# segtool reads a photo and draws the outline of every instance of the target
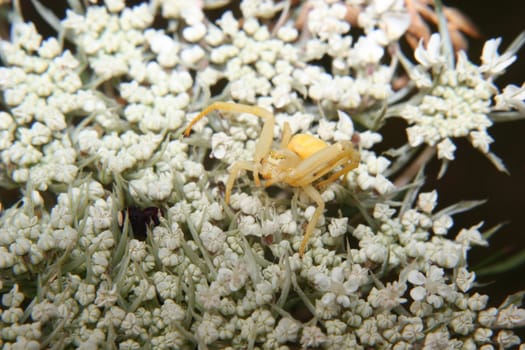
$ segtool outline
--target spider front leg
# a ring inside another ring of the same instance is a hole
[[[225,102],[214,102],[197,115],[190,123],[185,130],[184,135],[188,136],[192,128],[198,121],[211,112],[216,110],[252,114],[265,119],[261,134],[254,153],[254,163],[258,164],[269,152],[271,148],[273,140],[273,131],[275,123],[274,115],[266,109],[256,106]],[[256,166],[253,170],[255,185],[260,186],[259,172]]]
[[[281,149],[286,149],[289,143],[292,136],[290,126],[288,122],[284,122],[282,133],[282,138],[280,146]]]
[[[344,175],[343,182],[345,181],[346,177],[350,171],[354,169],[359,165],[360,157],[357,151],[352,150],[347,159],[351,162],[345,166],[340,170],[334,173],[328,178],[316,184],[317,189],[322,189],[329,184],[335,181],[339,178]]]
[[[308,244],[308,242],[313,232],[320,217],[324,211],[325,205],[324,201],[319,191],[315,189],[311,184],[302,188],[309,197],[317,203],[317,207],[307,226],[300,246],[299,253],[300,257],[303,256]]]
[[[254,172],[256,167],[256,163],[244,161],[240,161],[233,164],[230,170],[229,177],[227,181],[225,193],[225,203],[229,205],[231,192],[235,181],[239,174],[240,170],[245,170]]]
[[[319,151],[302,161],[295,169],[294,174],[288,177],[286,182],[293,186],[300,187],[308,185],[319,179],[341,165],[344,170],[337,172],[326,181],[323,182],[324,184],[335,181],[338,177],[347,173],[358,166],[360,158],[359,154],[350,143],[337,143]]]

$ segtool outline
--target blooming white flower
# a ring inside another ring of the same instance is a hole
[[[483,72],[490,76],[496,76],[502,74],[508,66],[509,66],[516,60],[516,56],[510,53],[505,53],[500,56],[497,51],[499,46],[501,42],[501,38],[497,38],[495,39],[491,39],[485,42],[482,52],[481,59],[482,64],[480,68]]]
[[[361,65],[374,64],[378,63],[384,54],[384,49],[373,40],[366,36],[361,36],[355,44],[350,52],[348,60],[353,61],[353,65],[359,64]]]
[[[434,220],[433,219],[432,229],[433,227],[433,232],[438,235],[445,235],[448,231],[453,225],[453,219],[448,215],[442,215]]]
[[[525,110],[525,83],[520,87],[513,84],[510,84],[506,86],[501,94],[495,96],[496,103],[493,109],[500,110],[504,110],[515,109],[521,111]]]
[[[443,269],[437,267],[433,265],[431,265],[426,273],[426,277],[420,272],[416,270],[410,271],[408,275],[408,281],[417,286],[410,290],[410,296],[416,301],[420,301],[425,300],[435,308],[439,308],[443,303],[443,298],[447,298],[451,295],[452,291],[451,287],[445,284]]]
[[[323,344],[326,340],[326,335],[316,326],[307,326],[302,329],[301,344],[304,347],[317,347]]]
[[[273,334],[278,343],[283,344],[290,341],[295,341],[298,335],[300,328],[300,324],[291,318],[286,317],[280,319],[277,325],[273,331]]]
[[[488,246],[488,241],[481,236],[483,235],[479,232],[478,228],[482,226],[483,222],[473,226],[468,229],[462,229],[455,238],[456,242],[460,243],[466,246],[466,247],[470,247],[472,245]]]
[[[308,24],[308,29],[314,34],[319,36],[322,40],[326,40],[334,35],[346,33],[350,28],[349,22],[344,21],[344,17],[346,10],[343,4],[339,3],[334,3],[330,5],[323,2],[316,2],[313,3],[314,9],[309,12],[307,24]]]
[[[418,207],[426,213],[430,214],[437,204],[437,193],[434,189],[434,191],[427,193],[420,193],[418,197],[418,201],[417,203]]]
[[[336,126],[335,132],[333,137],[335,141],[347,140],[351,139],[354,133],[354,126],[352,121],[350,117],[347,113],[338,110],[338,114],[339,120]]]
[[[366,319],[362,324],[357,330],[356,333],[362,343],[368,345],[373,346],[382,340],[380,333],[378,332],[378,328],[375,319]]]
[[[89,284],[83,283],[81,282],[75,294],[75,298],[79,303],[80,305],[85,306],[86,306],[95,300],[95,287],[93,284]]]
[[[438,67],[444,64],[444,59],[441,53],[441,39],[439,34],[435,33],[431,35],[431,36],[427,44],[426,50],[423,46],[423,40],[420,40],[419,44],[415,51],[414,55],[416,59],[423,67],[427,68],[431,68]]]
[[[201,237],[203,244],[206,249],[212,253],[217,253],[222,247],[225,242],[226,238],[226,234],[222,230],[215,226],[214,226],[207,222],[205,222],[201,230]]]
[[[155,272],[153,276],[153,280],[158,294],[164,299],[173,299],[176,295],[177,291],[178,279],[176,276],[170,275],[164,272]]]
[[[369,300],[371,306],[387,310],[394,308],[407,301],[407,299],[402,297],[406,290],[406,285],[402,283],[396,282],[391,283],[387,283],[386,287],[382,289],[377,289],[373,287],[368,297],[368,302]]]
[[[503,327],[511,327],[516,324],[519,325],[523,325],[525,322],[525,309],[520,308],[513,304],[511,304],[499,312],[496,320],[497,324]]]
[[[504,330],[500,330],[502,331],[499,331],[496,337],[497,341],[502,347],[506,347],[509,348],[516,345],[520,344],[520,338],[516,335],[511,332]]]
[[[106,283],[102,283],[97,290],[96,297],[94,301],[94,304],[100,307],[109,307],[115,304],[117,300],[117,290],[115,285],[111,286],[111,289],[109,289],[110,286]]]

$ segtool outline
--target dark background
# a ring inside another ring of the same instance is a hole
[[[464,140],[457,140],[456,160],[450,166],[444,178],[438,181],[430,181],[430,188],[437,188],[441,205],[445,206],[464,199],[488,199],[487,203],[467,213],[461,214],[455,217],[455,228],[468,227],[485,220],[484,228],[489,228],[499,223],[510,221],[491,239],[489,248],[476,248],[471,251],[469,262],[472,268],[488,256],[500,251],[507,257],[525,250],[525,121],[495,124],[489,131],[495,141],[491,146],[492,151],[502,158],[510,172],[510,176],[500,172],[479,152]],[[500,53],[525,29],[525,0],[510,0],[490,1],[481,1],[444,1],[448,5],[460,9],[480,28],[483,38],[470,41],[469,57],[476,63],[480,56],[484,41],[489,38],[502,37]],[[498,304],[510,293],[525,290],[525,264],[503,274],[479,277],[478,282],[492,283],[481,290],[491,296],[492,302]],[[501,89],[511,83],[520,86],[525,82],[525,47],[518,52],[518,58],[505,74],[495,82]],[[440,168],[436,161],[429,169],[431,174]]]
[[[430,188],[435,187],[439,192],[440,204],[445,206],[463,199],[488,199],[487,203],[470,212],[455,216],[455,228],[468,227],[485,220],[484,228],[488,228],[503,222],[510,222],[492,237],[488,248],[474,248],[469,255],[469,265],[474,268],[489,257],[497,254],[506,258],[525,250],[525,120],[516,122],[498,123],[488,130],[495,140],[491,148],[505,163],[511,175],[498,172],[487,159],[465,141],[457,143],[456,161],[451,164],[445,177],[438,181],[431,181]],[[469,58],[474,59],[480,57],[484,41],[489,38],[502,37],[501,53],[525,28],[525,0],[502,0],[498,1],[484,0],[477,1],[471,0],[444,1],[449,6],[456,7],[469,16],[481,31],[483,38],[470,41]],[[509,294],[525,290],[525,263],[508,271],[488,276],[478,276],[477,281],[482,285],[475,290],[490,296],[489,305],[499,306]],[[520,86],[525,82],[525,48],[522,47],[518,54],[518,59],[508,69],[506,74],[499,78],[496,82],[500,89],[511,83]],[[523,343],[525,337],[525,328],[516,331]],[[430,171],[436,173],[440,165],[432,164]]]

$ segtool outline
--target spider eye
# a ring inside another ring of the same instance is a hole
[[[271,150],[269,154],[270,157],[276,160],[281,160],[285,158],[286,157],[282,154],[274,150]]]

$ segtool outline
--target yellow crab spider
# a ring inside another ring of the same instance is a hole
[[[241,161],[234,163],[231,167],[225,190],[225,203],[229,204],[232,187],[241,170],[252,171],[256,186],[260,186],[260,176],[265,179],[264,186],[266,187],[278,183],[285,183],[291,186],[299,188],[316,203],[317,207],[307,226],[299,251],[300,257],[304,254],[310,237],[321,215],[324,211],[325,205],[319,190],[351,171],[358,166],[360,159],[359,153],[354,147],[351,141],[340,141],[331,145],[312,135],[306,134],[297,134],[292,136],[289,124],[285,123],[283,129],[282,141],[277,149],[272,148],[275,119],[272,113],[260,107],[226,102],[214,102],[197,115],[186,128],[184,134],[188,136],[192,128],[199,120],[213,111],[222,111],[253,114],[264,119],[264,123],[259,140],[256,145],[253,161]]]

